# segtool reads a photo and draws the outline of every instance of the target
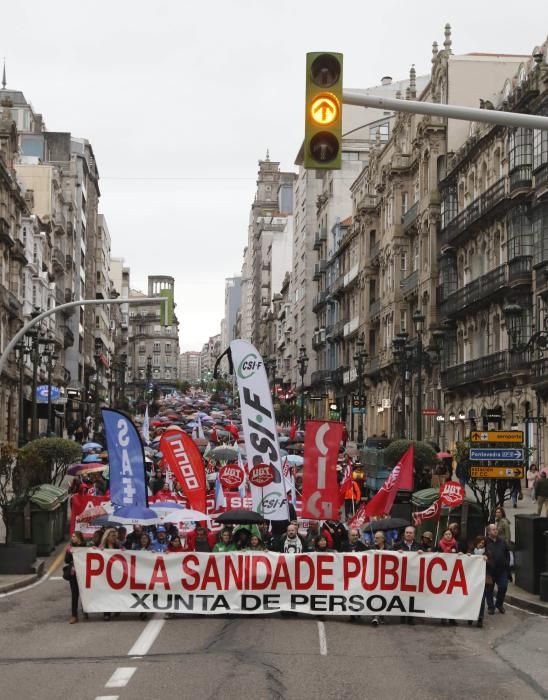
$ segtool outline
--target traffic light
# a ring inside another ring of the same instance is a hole
[[[159,291],[161,296],[167,297],[168,301],[161,304],[160,309],[160,324],[163,326],[167,326],[172,325],[173,321],[173,289],[163,289]]]
[[[314,169],[341,169],[342,123],[343,64],[343,55],[339,53],[315,52],[307,54],[306,71],[306,102],[304,156],[304,167]]]

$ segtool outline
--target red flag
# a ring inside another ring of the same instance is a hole
[[[239,442],[239,432],[236,426],[232,423],[229,423],[231,424],[225,426],[226,431],[230,432],[233,436],[237,443],[238,440]]]
[[[366,505],[365,514],[369,520],[372,516],[389,514],[395,499],[397,491],[401,486],[402,482],[409,483],[409,474],[413,475],[414,447],[412,443],[387,478],[381,488]]]
[[[451,508],[458,506],[464,501],[465,495],[465,489],[459,482],[447,481],[440,488],[440,500],[442,504]]]
[[[92,517],[94,508],[97,508],[104,504],[109,502],[109,496],[94,496],[86,494],[78,493],[72,496],[70,503],[71,508],[70,529],[70,534],[73,533],[77,525],[77,518],[82,521],[87,520],[87,517],[81,517],[85,512],[90,511],[90,517]],[[98,511],[95,516],[99,515]]]
[[[340,502],[342,506],[344,500],[344,496],[346,492],[350,487],[352,483],[352,463],[351,458],[347,455],[347,460],[343,477],[341,481],[339,490]]]
[[[334,421],[307,421],[306,425],[304,453],[306,466],[303,477],[303,498],[302,517],[314,519],[330,520],[334,518],[340,506],[336,467],[343,423]]]
[[[347,523],[347,528],[354,528],[359,529],[367,522],[368,518],[366,511],[367,505],[365,501],[358,509],[353,516]]]
[[[160,441],[160,450],[163,454],[165,460],[181,486],[184,493],[187,497],[191,508],[204,512],[206,507],[206,479],[204,466],[201,453],[191,438],[185,433],[177,429],[169,429],[164,432]]]
[[[423,521],[432,519],[439,520],[441,513],[442,504],[440,499],[437,499],[426,509],[422,511],[412,513],[413,522],[415,526],[419,526]]]
[[[295,440],[296,436],[297,428],[297,424],[295,416],[293,416],[289,435],[289,439],[292,443]]]

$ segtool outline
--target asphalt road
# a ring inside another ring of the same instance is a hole
[[[160,617],[142,621],[129,613],[106,623],[99,615],[69,626],[70,589],[57,570],[51,578],[28,589],[0,598],[0,700],[91,699],[147,700],[185,698],[194,700],[331,699],[385,699],[442,700],[462,697],[503,700],[548,698],[548,619],[507,607],[507,615],[488,616],[483,630],[460,623],[458,627],[444,627],[437,621],[419,621],[413,626],[401,625],[396,617],[374,629],[365,617],[360,623],[351,623],[347,617],[318,619],[311,617],[183,617],[166,620]]]

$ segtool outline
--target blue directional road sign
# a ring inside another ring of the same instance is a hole
[[[471,448],[469,452],[471,460],[485,461],[485,460],[508,461],[524,460],[524,450],[520,448],[493,449],[483,448]]]

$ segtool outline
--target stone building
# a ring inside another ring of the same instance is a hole
[[[148,399],[155,393],[166,393],[174,390],[178,379],[179,349],[179,323],[174,312],[172,324],[164,326],[160,324],[160,305],[140,304],[129,304],[128,356],[127,361],[128,382],[127,395],[137,406],[143,406],[143,400]],[[174,278],[169,276],[155,275],[148,277],[148,294],[131,290],[129,298],[159,297],[164,289],[174,290]]]
[[[201,352],[193,351],[182,352],[180,356],[179,365],[179,379],[182,381],[186,381],[192,384],[196,384],[200,381],[201,375]]]
[[[352,185],[354,225],[360,233],[361,278],[360,329],[369,358],[365,373],[367,380],[367,434],[416,436],[420,432],[423,438],[439,441],[443,411],[440,381],[441,323],[438,300],[438,232],[442,211],[438,182],[445,176],[447,152],[460,147],[466,139],[468,126],[464,123],[438,117],[399,113],[394,121],[390,139],[384,147],[378,142],[370,155],[368,166]],[[434,42],[430,81],[419,94],[412,68],[406,98],[433,102],[445,102],[473,106],[496,90],[499,83],[517,69],[522,57],[505,55],[472,54],[464,56],[453,56],[450,26],[446,25],[443,51]],[[402,343],[404,360],[396,352],[394,340]]]
[[[536,342],[529,350],[513,351],[511,339],[523,346],[538,332],[544,332],[547,326],[548,212],[548,132],[523,128],[517,129],[488,125],[471,124],[469,138],[448,160],[446,171],[440,184],[442,215],[439,236],[439,316],[445,327],[445,337],[441,378],[445,401],[445,429],[447,446],[452,446],[474,429],[501,429],[518,428],[525,431],[527,445],[536,450],[535,462],[546,463],[546,443],[544,439],[548,376],[542,348]],[[547,43],[535,49],[532,57],[523,57],[495,95],[489,93],[490,108],[548,115],[548,84]]]

